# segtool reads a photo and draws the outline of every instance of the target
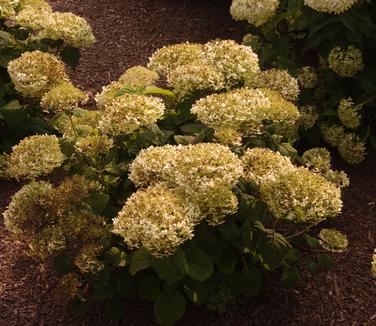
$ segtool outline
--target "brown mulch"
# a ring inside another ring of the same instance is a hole
[[[304,275],[302,284],[291,289],[280,288],[275,280],[268,281],[263,295],[254,300],[245,302],[229,309],[224,315],[217,315],[200,308],[190,307],[180,325],[213,325],[222,326],[237,325],[282,325],[311,326],[326,325],[376,325],[376,283],[370,274],[370,262],[373,250],[376,246],[376,174],[373,169],[376,164],[376,153],[370,153],[365,162],[355,167],[337,166],[347,171],[351,179],[351,187],[345,191],[343,214],[327,226],[336,228],[348,235],[350,245],[347,251],[333,256],[333,268],[327,272],[320,272],[312,277]],[[95,92],[105,85],[118,78],[126,68],[138,64],[145,64],[154,50],[164,45],[185,41],[205,42],[216,37],[241,40],[242,26],[234,23],[228,13],[231,0],[86,0],[51,0],[57,10],[70,11],[85,17],[92,24],[97,40],[96,47],[82,51],[81,65],[72,76],[77,83],[86,89]],[[12,239],[0,220],[0,326],[23,325],[155,325],[151,304],[140,302],[128,303],[125,308],[126,314],[121,323],[109,322],[104,318],[100,308],[96,306],[89,315],[77,316],[52,302],[52,294],[56,284],[56,278],[48,263],[43,264],[23,255],[26,245]],[[21,186],[15,182],[0,181],[0,212],[4,210],[12,194]]]

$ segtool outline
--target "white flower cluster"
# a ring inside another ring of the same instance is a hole
[[[286,158],[279,154],[267,149],[254,148],[248,150],[242,159],[245,179],[252,182],[258,182],[260,187],[260,194],[263,201],[268,205],[269,209],[276,218],[286,219],[298,223],[316,223],[329,217],[333,217],[339,214],[342,208],[341,193],[340,188],[333,183],[327,180],[322,176],[303,167],[296,167]]]
[[[94,44],[95,40],[91,27],[84,18],[78,16],[71,13],[66,13],[54,12],[49,4],[43,0],[21,0],[20,5],[17,9],[18,12],[14,14],[11,18],[20,26],[32,29],[37,32],[34,33],[36,38],[46,38],[54,40],[63,40],[65,44],[75,47],[79,47],[90,46]]]
[[[148,67],[164,76],[168,76],[168,80],[171,81],[171,86],[176,87],[178,93],[188,95],[193,89],[204,90],[202,89],[217,90],[225,87],[230,87],[237,84],[246,78],[250,78],[256,74],[259,70],[258,58],[251,48],[237,43],[231,40],[217,40],[203,44],[182,43],[164,47],[158,50],[151,56]],[[178,74],[184,74],[179,77]]]
[[[322,229],[319,234],[320,241],[320,245],[326,250],[333,252],[342,252],[346,250],[348,246],[348,240],[346,235],[337,230],[333,229]]]
[[[304,0],[305,5],[306,5],[317,11],[319,11],[329,13],[340,14],[349,9],[359,1],[357,0]]]
[[[342,123],[346,128],[352,129],[356,129],[360,126],[361,122],[361,117],[359,113],[359,108],[357,108],[351,98],[345,98],[340,101],[340,103],[338,109],[338,116]]]
[[[211,225],[216,225],[224,222],[225,217],[237,211],[238,203],[236,196],[231,190],[242,174],[242,166],[239,158],[226,147],[218,144],[202,143],[197,145],[152,147],[142,151],[131,165],[129,177],[136,185],[149,188],[139,190],[129,198],[122,210],[114,221],[114,232],[122,235],[129,246],[135,248],[143,246],[155,256],[164,256],[172,254],[180,244],[193,236],[193,227],[204,219]]]
[[[318,81],[318,76],[313,67],[307,66],[300,68],[300,70],[297,79],[299,84],[301,88],[310,89],[314,88],[317,85]]]
[[[269,20],[276,14],[280,1],[278,0],[233,0],[231,5],[230,12],[233,18],[238,21],[242,21],[245,20],[257,27],[265,23]]]
[[[14,83],[16,90],[26,97],[41,97],[53,87],[69,80],[65,70],[64,64],[51,54],[38,51],[34,51],[32,52],[25,52],[20,57],[9,62],[8,67],[8,72],[13,83]]]
[[[336,47],[330,51],[328,58],[328,63],[330,68],[341,77],[349,77],[347,78],[353,77],[364,68],[364,64],[363,59],[362,52],[354,46],[351,45],[347,48],[343,49],[339,47]]]
[[[265,122],[271,123],[284,128],[291,128],[299,118],[300,114],[296,106],[282,98],[277,92],[267,89],[255,89],[241,88],[226,93],[210,95],[197,101],[192,107],[191,112],[197,115],[198,119],[205,124],[214,129],[218,134],[222,130],[232,130],[234,137],[238,138],[240,134],[247,135],[258,134],[262,132],[264,127]]]
[[[305,129],[309,129],[313,127],[316,123],[319,117],[319,115],[317,111],[317,107],[312,105],[306,105],[299,108],[300,114],[301,114],[300,118],[298,122],[301,127]]]
[[[298,82],[298,80],[290,75],[286,70],[276,69],[268,69],[270,70],[263,71],[257,74],[250,79],[245,79],[245,84],[246,86],[262,88],[267,88],[276,91],[282,95],[286,100],[291,101],[296,101],[298,97],[300,92]]]
[[[10,176],[18,179],[23,178],[33,179],[39,176],[49,174],[56,168],[62,165],[65,158],[64,154],[61,151],[58,139],[56,136],[46,135],[36,135],[27,137],[18,144],[13,147],[12,152],[9,158],[8,172]]]
[[[144,95],[132,94],[127,93],[123,95],[116,97],[104,106],[99,123],[99,129],[105,134],[116,136],[123,134],[129,134],[139,129],[140,127],[152,124],[163,117],[165,110],[165,106],[161,98]]]
[[[8,18],[14,16],[16,13],[16,8],[19,4],[19,0],[0,0],[0,17]]]

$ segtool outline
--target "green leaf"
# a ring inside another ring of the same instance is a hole
[[[135,275],[137,272],[145,269],[151,266],[152,266],[152,257],[150,253],[145,249],[144,248],[140,248],[135,252],[133,253],[130,266],[129,271],[131,275]]]
[[[64,62],[74,70],[75,70],[79,63],[80,59],[80,51],[79,49],[74,47],[66,46],[60,51],[60,55]]]
[[[305,263],[310,273],[313,274],[318,270],[319,266],[317,263],[307,258],[305,261]]]
[[[256,225],[258,239],[257,246],[257,251],[262,261],[266,265],[265,267],[271,270],[276,269],[282,262],[285,258],[289,251],[290,251],[291,247],[287,240],[283,236],[272,229],[265,229],[261,222]]]
[[[198,281],[203,282],[209,278],[212,274],[214,270],[213,265],[213,261],[211,257],[207,255],[207,254],[197,247],[193,247],[186,251],[186,255],[188,263],[188,270],[187,274],[193,279]]]
[[[218,267],[221,272],[221,273],[226,274],[234,272],[237,262],[238,258],[237,256],[237,252],[233,249],[228,247],[223,250],[221,259],[219,263],[218,262]]]
[[[95,193],[89,197],[88,202],[92,209],[95,214],[99,215],[103,212],[107,205],[109,201],[110,197],[108,194],[106,194],[99,192],[100,193]]]
[[[153,86],[148,86],[144,89],[143,93],[146,94],[167,95],[165,96],[175,97],[176,95],[171,91],[164,89]]]
[[[295,266],[293,266],[283,272],[281,277],[280,284],[285,287],[292,287],[295,283],[300,277],[300,274],[298,268]]]
[[[122,298],[127,299],[134,298],[136,295],[136,282],[135,278],[126,273],[122,273],[117,276],[116,283],[116,291],[118,295]]]
[[[69,273],[72,270],[73,266],[73,261],[71,257],[66,255],[58,255],[60,256],[56,256],[53,262],[53,265],[56,272],[62,275]]]
[[[101,301],[105,300],[110,299],[114,296],[116,291],[114,286],[112,283],[108,283],[106,284],[102,284],[97,286],[93,288],[93,298],[96,300]]]
[[[168,326],[172,325],[182,318],[185,312],[186,308],[186,301],[182,295],[178,292],[171,293],[161,293],[158,297],[155,303],[154,308],[154,313],[157,320],[162,326]]]
[[[160,292],[161,288],[161,281],[156,276],[152,275],[147,275],[138,283],[138,287],[137,292],[139,297],[142,299],[149,301],[154,301],[158,296]]]
[[[165,281],[170,285],[174,285],[179,281],[184,278],[188,270],[188,266],[186,257],[184,251],[179,250],[172,256],[160,258],[153,258],[153,262],[152,262],[154,269],[160,278]]]
[[[75,299],[74,299],[70,302],[69,307],[73,313],[78,315],[87,312],[89,309],[89,305],[87,301],[77,298]]]

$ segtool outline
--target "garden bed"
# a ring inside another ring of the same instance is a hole
[[[345,190],[343,214],[330,225],[347,234],[349,241],[348,251],[333,256],[333,267],[328,271],[320,272],[311,277],[306,275],[293,289],[285,289],[278,286],[278,280],[270,279],[267,283],[265,294],[252,301],[245,301],[241,304],[228,310],[224,315],[211,314],[202,309],[191,308],[180,324],[185,325],[336,325],[371,325],[376,322],[376,310],[374,300],[376,285],[370,274],[370,258],[376,245],[376,177],[374,171],[376,155],[371,152],[365,162],[353,168],[337,164],[349,174],[351,185]],[[229,14],[229,1],[146,0],[138,1],[63,1],[53,1],[56,10],[71,11],[88,19],[97,38],[97,46],[83,51],[80,67],[71,75],[75,82],[94,93],[104,85],[117,78],[130,66],[145,63],[154,50],[164,45],[185,41],[204,42],[218,37],[240,40],[242,32],[242,26],[233,22]],[[55,305],[52,300],[56,280],[47,263],[43,265],[23,255],[23,244],[12,239],[0,222],[0,273],[2,277],[0,283],[0,310],[1,322],[8,325],[103,325],[110,325],[98,309],[89,315],[77,317]],[[127,303],[125,319],[119,324],[130,325],[150,325],[155,324],[151,305],[138,302]],[[20,187],[17,183],[0,181],[0,211],[4,210],[12,194]]]

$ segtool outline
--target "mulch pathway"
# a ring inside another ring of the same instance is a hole
[[[227,326],[232,325],[277,325],[306,326],[333,325],[376,325],[376,281],[370,276],[370,261],[376,242],[376,153],[371,153],[365,162],[355,167],[337,165],[348,173],[351,179],[351,186],[345,192],[343,215],[325,226],[337,228],[348,235],[350,245],[346,252],[333,255],[333,268],[326,272],[319,272],[312,277],[304,273],[302,284],[291,289],[281,288],[273,277],[267,282],[265,292],[256,300],[246,301],[232,308],[222,315],[210,313],[204,309],[190,307],[186,315],[179,325]],[[83,50],[80,67],[71,75],[75,82],[93,93],[120,76],[125,69],[131,66],[145,63],[154,50],[164,45],[185,41],[205,42],[214,38],[230,38],[240,41],[242,33],[242,25],[233,22],[228,12],[231,0],[84,0],[56,0],[51,2],[58,11],[71,11],[84,17],[92,24],[97,40],[96,47]],[[100,308],[96,306],[89,315],[77,316],[53,303],[52,294],[56,284],[56,277],[50,268],[49,261],[43,264],[23,255],[25,244],[12,239],[0,220],[0,326],[37,325],[154,325],[152,305],[136,301],[126,305],[126,315],[122,322],[110,322],[105,319]],[[4,210],[12,194],[21,186],[15,182],[0,181],[0,212]]]

